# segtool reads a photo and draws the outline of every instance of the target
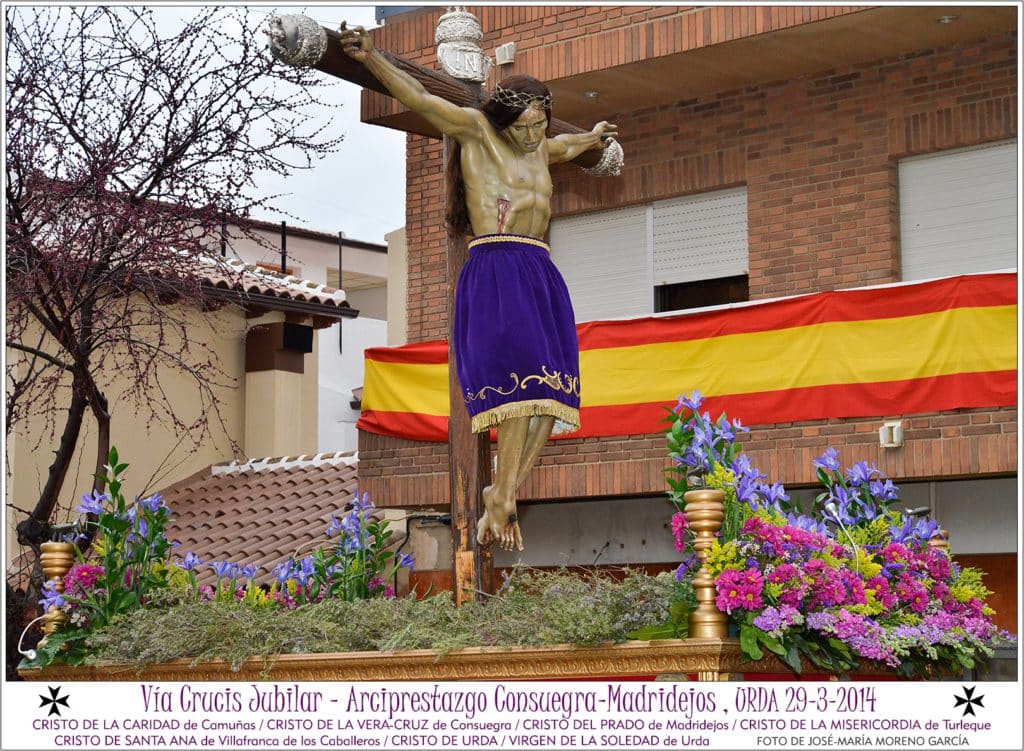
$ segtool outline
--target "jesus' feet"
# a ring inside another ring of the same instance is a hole
[[[485,546],[497,542],[499,547],[507,551],[523,550],[522,537],[518,522],[515,499],[501,497],[494,486],[488,486],[483,490],[484,512],[478,522],[478,544]]]

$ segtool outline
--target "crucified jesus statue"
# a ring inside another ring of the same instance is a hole
[[[553,98],[545,85],[530,76],[512,76],[501,81],[480,108],[461,107],[426,91],[416,79],[400,70],[376,50],[368,33],[361,27],[347,28],[343,21],[339,31],[343,52],[366,67],[396,99],[456,142],[447,169],[448,208],[446,220],[450,234],[470,235],[469,256],[456,285],[452,352],[473,432],[497,430],[497,464],[494,482],[483,490],[484,511],[477,525],[477,543],[486,546],[496,542],[503,550],[524,550],[516,506],[516,496],[551,434],[578,430],[580,395],[578,343],[573,312],[566,284],[550,258],[550,249],[544,239],[550,222],[552,186],[548,165],[572,160],[588,149],[603,148],[603,140],[617,134],[617,126],[601,121],[590,132],[547,136]]]

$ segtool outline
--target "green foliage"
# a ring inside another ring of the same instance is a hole
[[[97,474],[101,490],[85,496],[79,510],[90,514],[84,524],[94,529],[96,536],[94,551],[98,557],[94,565],[88,566],[88,585],[80,584],[75,574],[81,567],[74,567],[65,580],[64,598],[72,617],[72,624],[83,630],[102,627],[117,615],[140,607],[153,592],[167,587],[169,570],[163,563],[171,547],[163,531],[171,515],[159,494],[127,503],[122,491],[122,477],[128,465],[118,461],[117,447],[111,447],[106,474]],[[72,634],[61,638],[73,642]],[[79,562],[85,564],[85,558],[79,553]]]
[[[236,667],[250,656],[270,660],[277,654],[432,649],[444,652],[468,646],[548,646],[566,643],[584,645],[625,641],[629,632],[666,620],[675,585],[671,573],[654,577],[628,570],[621,582],[602,574],[516,569],[498,594],[484,602],[455,607],[447,593],[421,599],[410,598],[353,600],[331,599],[283,612],[251,607],[239,602],[165,601],[118,616],[88,637],[89,663],[120,662],[142,666],[182,657],[198,661],[220,658]]]

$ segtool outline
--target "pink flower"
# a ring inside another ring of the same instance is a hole
[[[867,582],[867,588],[874,591],[876,600],[882,604],[887,609],[892,609],[895,605],[897,601],[896,595],[890,591],[889,583],[882,575],[877,575]]]
[[[84,597],[88,595],[88,591],[94,587],[98,579],[105,573],[102,566],[81,563],[77,563],[64,575],[64,589],[67,594],[76,597]]]
[[[915,612],[922,613],[927,607],[929,597],[927,589],[920,582],[905,574],[899,578],[895,588],[896,595]]]
[[[688,523],[683,512],[678,512],[671,518],[671,526],[676,550],[681,553],[684,552],[686,546],[685,541],[685,534],[688,528]]]
[[[754,569],[749,569],[741,571],[728,569],[721,573],[716,581],[717,596],[716,601],[717,607],[724,612],[730,613],[735,609],[758,610],[763,606],[762,595],[764,582],[760,572]]]
[[[926,556],[926,569],[929,576],[938,581],[946,580],[950,574],[950,566],[948,557],[943,553],[936,550],[929,550]]]
[[[881,551],[882,558],[885,563],[906,562],[911,558],[911,553],[905,546],[899,543],[892,543]]]

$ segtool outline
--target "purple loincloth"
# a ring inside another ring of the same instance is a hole
[[[543,241],[520,235],[498,234],[478,236],[469,242],[469,257],[460,274],[456,290],[452,348],[460,382],[474,432],[483,432],[510,417],[548,415],[556,417],[554,433],[578,430],[580,397],[578,341],[570,298],[564,280],[550,259],[550,248]]]

